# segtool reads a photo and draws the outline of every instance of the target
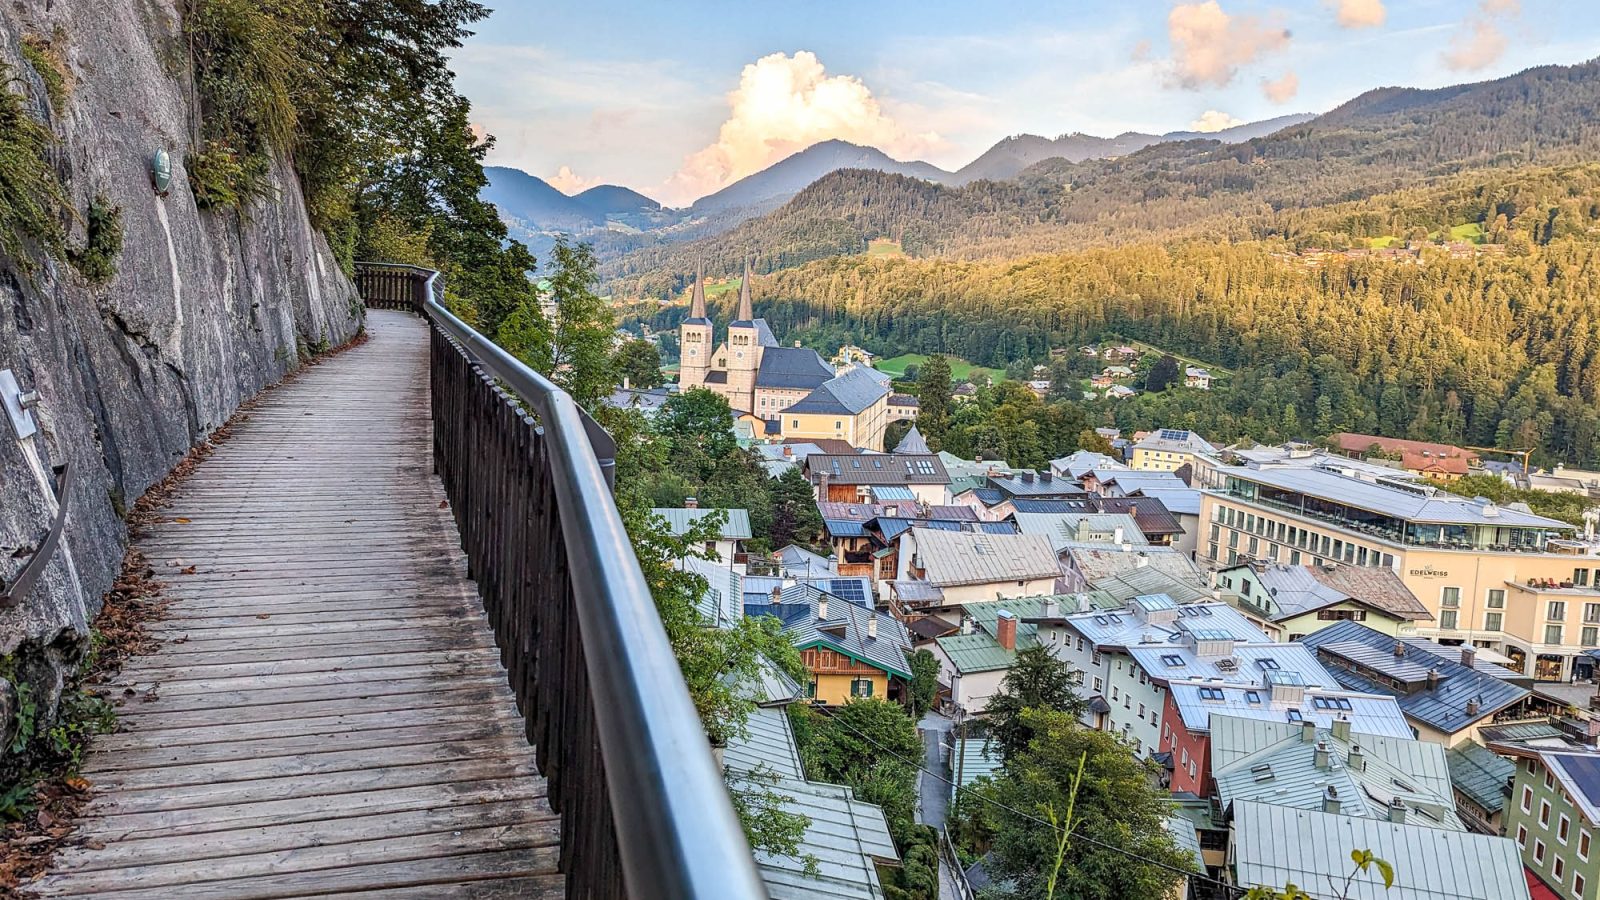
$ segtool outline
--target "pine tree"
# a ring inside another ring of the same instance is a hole
[[[941,449],[949,424],[952,392],[950,363],[945,357],[937,355],[929,358],[923,365],[919,373],[917,392],[919,404],[917,425],[932,449],[937,450]]]

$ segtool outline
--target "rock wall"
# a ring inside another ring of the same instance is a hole
[[[198,131],[199,115],[176,0],[10,0],[0,7],[0,60],[9,70],[0,87],[21,93],[58,138],[56,166],[76,213],[71,240],[84,241],[83,213],[98,194],[121,208],[125,236],[114,279],[92,287],[67,265],[48,261],[29,276],[16,261],[0,255],[0,369],[12,369],[24,388],[40,392],[38,437],[19,442],[0,414],[0,583],[10,584],[48,530],[56,505],[50,482],[53,471],[70,462],[75,474],[66,539],[42,583],[18,606],[0,612],[0,734],[10,736],[20,681],[49,710],[62,680],[84,651],[90,621],[119,568],[126,541],[124,510],[245,400],[298,365],[303,347],[341,344],[360,328],[362,309],[324,239],[310,227],[293,170],[281,160],[274,169],[277,202],[256,202],[241,214],[197,209],[183,168]],[[23,57],[22,41],[43,38],[66,64],[68,97],[52,110],[43,81]],[[167,149],[173,160],[172,188],[164,198],[152,191],[148,162],[157,149]]]

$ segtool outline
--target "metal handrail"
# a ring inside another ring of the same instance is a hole
[[[28,562],[4,591],[0,591],[0,609],[12,607],[24,600],[48,567],[63,536],[69,512],[72,480],[72,467],[70,462],[63,467],[57,486],[58,506],[55,517],[44,540]]]
[[[441,304],[439,272],[403,266],[426,275],[419,312],[482,373],[516,395],[536,413],[552,479],[582,652],[624,884],[630,897],[764,899],[767,895],[612,494],[615,442],[563,390],[465,323]]]

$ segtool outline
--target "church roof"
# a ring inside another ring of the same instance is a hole
[[[756,376],[757,387],[814,390],[836,376],[835,372],[816,351],[804,348],[795,348],[768,346],[762,353],[761,363]],[[756,320],[765,326],[764,320]]]
[[[927,454],[932,452],[919,430],[913,425],[904,437],[894,449],[893,453],[910,453]]]
[[[691,310],[687,322],[695,324],[711,324],[707,316],[704,289],[704,277],[703,262],[697,262],[697,268],[695,280],[692,290]]]
[[[784,413],[810,413],[855,415],[888,394],[884,387],[860,369],[854,369],[831,379],[817,388],[807,397],[785,409]]]
[[[748,320],[743,318],[730,322],[729,328],[752,328],[757,331],[756,344],[768,348],[774,348],[779,346],[778,342],[766,321],[762,319]]]
[[[751,291],[751,270],[749,256],[745,257],[741,283],[739,303],[737,318],[740,321],[749,321],[754,320]]]

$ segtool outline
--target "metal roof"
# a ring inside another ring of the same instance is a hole
[[[1406,806],[1406,822],[1457,831],[1466,830],[1456,813],[1444,746],[1416,740],[1408,734],[1401,738],[1356,733],[1352,728],[1347,740],[1336,737],[1330,728],[1316,728],[1313,741],[1306,741],[1301,724],[1219,715],[1212,717],[1210,746],[1212,774],[1223,809],[1239,801],[1255,800],[1304,809],[1322,809],[1325,793],[1332,787],[1343,815],[1388,819],[1390,804],[1398,801]],[[1358,745],[1365,762],[1361,768],[1352,767],[1348,760]],[[1318,746],[1327,749],[1327,761],[1322,768],[1315,763]]]
[[[757,387],[813,390],[835,377],[835,370],[815,351],[810,349],[775,346],[763,348],[761,361],[756,377]]]
[[[1396,638],[1352,621],[1341,621],[1307,635],[1299,641],[1314,651],[1344,687],[1352,690],[1393,695],[1408,717],[1448,735],[1489,717],[1528,696],[1530,690],[1409,644],[1400,643],[1400,655],[1395,655]],[[1409,693],[1399,691],[1358,670],[1368,662],[1383,672],[1405,673],[1408,679],[1437,668],[1440,679],[1434,688],[1424,685]],[[1466,710],[1468,702],[1477,702],[1476,712],[1469,714]]]
[[[1175,578],[1153,567],[1132,569],[1094,581],[1090,586],[1103,594],[1119,606],[1136,596],[1143,594],[1163,593],[1182,605],[1211,597],[1210,593],[1192,582]]]
[[[1427,609],[1391,568],[1347,565],[1328,566],[1273,564],[1267,563],[1233,567],[1249,570],[1269,593],[1275,622],[1352,600],[1399,619],[1410,621],[1433,618]]]
[[[1593,752],[1568,752],[1540,751],[1539,758],[1555,776],[1589,823],[1600,824],[1600,754]]]
[[[1086,512],[1042,513],[1016,512],[1011,516],[1021,533],[1043,535],[1051,539],[1053,546],[1058,549],[1070,542],[1092,540],[1097,537],[1108,544],[1129,543],[1144,545],[1149,543],[1133,517],[1119,514]],[[1114,540],[1120,534],[1122,542]]]
[[[1165,428],[1156,430],[1143,440],[1134,445],[1139,448],[1161,450],[1168,450],[1176,452],[1215,454],[1218,449],[1194,432],[1184,429]]]
[[[982,584],[1038,579],[1058,576],[1060,570],[1055,551],[1049,539],[1039,535],[1001,534],[944,531],[936,528],[916,527],[908,533],[908,539],[914,542],[919,563],[926,571],[926,581],[939,586]]]
[[[1158,501],[1171,513],[1198,516],[1201,510],[1202,492],[1192,488],[1171,488],[1140,485],[1135,496]]]
[[[716,627],[728,627],[743,615],[744,587],[742,574],[728,564],[697,557],[687,557],[680,561],[682,570],[700,576],[706,580],[707,588],[695,605],[707,623]]]
[[[1351,880],[1347,900],[1530,900],[1516,843],[1503,838],[1289,807],[1243,800],[1234,807],[1231,856],[1235,883],[1243,887],[1264,886],[1280,888],[1289,882],[1310,887],[1342,882],[1352,869],[1350,851],[1369,848],[1377,857],[1394,862],[1395,885],[1388,890],[1374,872]]]
[[[1033,498],[1066,498],[1083,497],[1088,494],[1079,484],[1064,478],[1058,478],[1048,473],[1036,474],[1030,470],[1020,474],[1009,476],[999,476],[991,475],[986,478],[989,487],[1008,497]]]
[[[1505,789],[1508,781],[1515,773],[1516,766],[1513,762],[1472,741],[1466,741],[1449,750],[1447,757],[1452,786],[1491,816],[1503,810],[1506,800]]]
[[[1205,867],[1197,830],[1193,822],[1186,817],[1174,812],[1164,820],[1163,824],[1176,846],[1188,855],[1194,872],[1201,874],[1205,874]]]
[[[1270,675],[1295,675],[1303,686],[1338,687],[1336,679],[1302,646],[1265,641],[1254,643],[1235,643],[1227,656],[1202,655],[1186,644],[1177,642],[1161,645],[1140,644],[1127,646],[1126,651],[1148,676],[1159,683],[1179,679],[1214,679],[1229,683],[1265,685]],[[1201,640],[1226,640],[1228,632],[1219,630],[1219,638],[1202,637]]]
[[[1269,465],[1260,467],[1219,467],[1222,474],[1412,522],[1432,524],[1449,524],[1541,528],[1571,532],[1574,527],[1563,522],[1510,508],[1478,503],[1472,499],[1443,492],[1427,494],[1392,487],[1314,467]]]
[[[816,387],[808,396],[784,409],[782,413],[808,413],[838,415],[856,415],[887,396],[888,390],[862,368],[854,368],[841,375],[836,376]]]
[[[915,453],[924,454],[932,452],[925,439],[914,424],[894,449],[894,453]],[[893,396],[890,403],[894,402]]]
[[[1037,626],[1027,620],[1043,615],[1053,597],[1028,597],[965,604],[962,609],[973,621],[975,629],[973,634],[955,635],[939,638],[935,641],[960,674],[1009,669],[1015,661],[1016,651],[1003,648],[996,637],[998,617],[1002,609],[1017,617],[1016,650],[1037,646]]]
[[[789,545],[778,551],[780,565],[786,575],[803,577],[830,574],[837,571],[833,562],[800,546]]]
[[[913,501],[917,499],[915,494],[909,487],[901,485],[874,485],[870,489],[874,501],[880,503],[891,501]]]
[[[826,476],[833,484],[948,484],[948,476],[937,456],[926,454],[816,454],[806,457],[806,470],[813,476]]]
[[[747,611],[763,615],[774,615],[784,621],[784,630],[796,647],[803,648],[819,644],[903,678],[911,678],[906,653],[911,650],[910,637],[902,623],[894,617],[833,595],[811,584],[795,584],[783,590],[781,603],[747,607]],[[868,621],[875,617],[877,621],[877,639],[868,637]],[[819,601],[828,599],[826,620],[818,620]]]
[[[1058,474],[1080,479],[1084,474],[1099,469],[1107,470],[1128,469],[1123,463],[1109,456],[1094,451],[1080,450],[1067,456],[1051,460],[1049,465]]]
[[[1297,710],[1302,720],[1310,720],[1323,727],[1330,727],[1335,718],[1341,716],[1350,721],[1353,732],[1407,739],[1412,737],[1410,726],[1393,698],[1385,695],[1355,693],[1335,688],[1309,687],[1300,695],[1276,699],[1269,686],[1221,683],[1209,680],[1171,680],[1167,686],[1185,729],[1191,732],[1208,732],[1212,716],[1226,716],[1288,723],[1290,710]]]
[[[1171,547],[1155,546],[1135,547],[1129,551],[1102,543],[1087,543],[1075,542],[1060,549],[1063,557],[1090,583],[1145,567],[1156,569],[1173,578],[1198,585],[1208,584],[1207,580],[1193,561],[1185,554]]]
[[[951,764],[952,773],[959,777],[959,786],[963,788],[970,787],[981,778],[992,777],[1003,767],[1003,760],[998,747],[993,745],[987,738],[963,738],[955,742],[953,750]]]
[[[708,508],[653,508],[650,513],[665,519],[673,535],[684,535],[694,523],[719,510]],[[727,517],[720,531],[720,538],[724,540],[736,540],[751,539],[752,531],[748,511],[743,509],[726,509]]]
[[[1224,639],[1275,646],[1286,646],[1276,644],[1231,606],[1217,602],[1180,605],[1175,616],[1165,616],[1154,622],[1128,609],[1092,610],[1066,616],[1064,620],[1067,625],[1100,648],[1117,648],[1147,645],[1171,652],[1186,631],[1214,629],[1225,633]],[[1196,623],[1191,630],[1187,625],[1191,622]]]

